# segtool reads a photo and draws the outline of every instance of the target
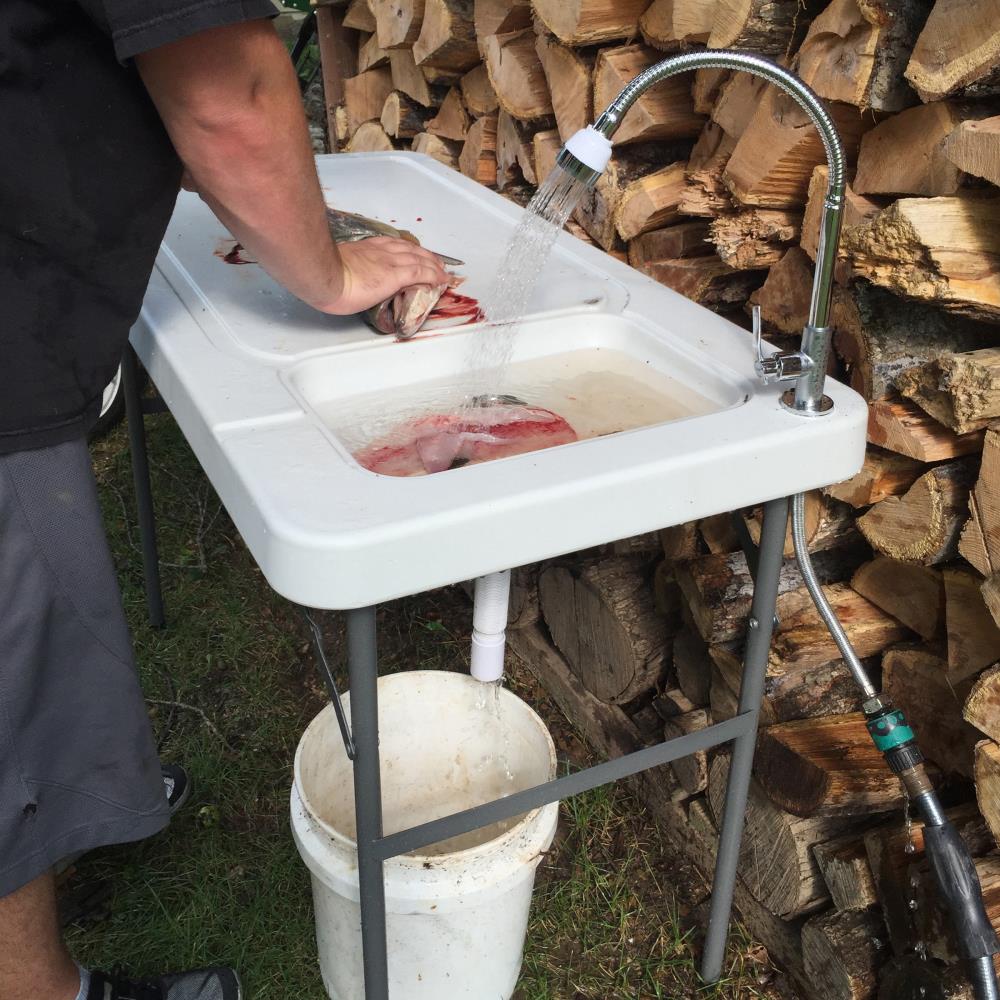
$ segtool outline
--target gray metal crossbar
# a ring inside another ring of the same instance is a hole
[[[747,734],[756,724],[755,713],[746,713],[696,732],[675,738],[484,804],[380,838],[373,846],[374,853],[383,861],[527,812],[543,805],[581,793],[730,741]]]

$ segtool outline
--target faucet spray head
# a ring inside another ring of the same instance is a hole
[[[589,125],[575,133],[566,143],[557,158],[557,165],[572,176],[590,187],[594,185],[606,168],[611,157],[612,145],[611,140],[593,126]]]

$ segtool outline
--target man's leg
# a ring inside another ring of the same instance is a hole
[[[51,873],[46,873],[14,892],[0,899],[0,940],[5,944],[0,950],[0,996],[6,1000],[75,1000],[80,988],[80,975],[63,942],[58,923],[54,878]]]

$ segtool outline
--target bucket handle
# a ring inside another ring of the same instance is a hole
[[[301,612],[310,630],[314,647],[320,667],[320,672],[333,705],[348,759],[354,761],[356,754],[355,743],[348,723],[342,701],[334,679],[332,671],[324,649],[322,632],[319,625],[313,617],[309,609],[301,607]]]

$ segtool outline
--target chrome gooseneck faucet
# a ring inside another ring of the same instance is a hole
[[[800,352],[761,356],[758,351],[757,372],[766,382],[796,380],[795,388],[781,399],[790,410],[805,416],[821,415],[833,405],[822,394],[831,335],[828,325],[835,263],[840,239],[845,182],[845,159],[842,144],[835,126],[822,102],[803,82],[782,67],[765,58],[746,53],[723,50],[706,50],[684,53],[655,64],[631,81],[605,110],[596,123],[572,137],[558,157],[558,165],[587,184],[594,184],[607,164],[611,140],[629,109],[650,87],[671,76],[696,69],[724,69],[747,72],[767,80],[792,97],[808,114],[823,141],[829,167],[829,183],[825,198],[808,321],[804,329]]]
[[[808,114],[823,141],[829,167],[829,184],[824,203],[808,321],[804,327],[800,352],[762,355],[759,314],[753,317],[758,350],[755,369],[764,382],[795,380],[795,386],[781,397],[782,405],[795,414],[813,418],[828,412],[833,404],[823,393],[831,335],[829,320],[834,271],[840,239],[845,181],[845,157],[837,130],[821,100],[798,78],[767,58],[735,51],[709,50],[679,54],[652,66],[629,83],[596,122],[569,139],[556,162],[561,169],[587,186],[595,184],[611,156],[611,140],[626,113],[641,95],[660,81],[683,72],[700,69],[722,69],[747,72],[767,80],[792,97]],[[804,496],[799,494],[791,501],[794,549],[806,586],[861,691],[868,733],[923,818],[925,849],[941,895],[950,913],[962,957],[967,960],[976,1000],[1000,1000],[992,958],[1000,946],[985,911],[978,875],[965,846],[943,810],[925,768],[915,736],[902,713],[877,691],[821,588],[810,559],[805,534]]]

